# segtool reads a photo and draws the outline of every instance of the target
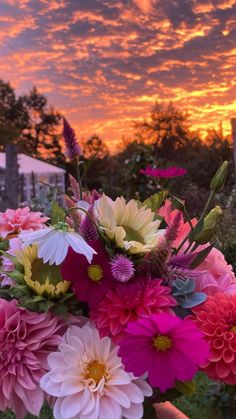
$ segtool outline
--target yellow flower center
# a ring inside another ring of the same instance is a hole
[[[87,269],[88,277],[94,282],[99,282],[103,277],[103,272],[102,268],[98,265],[90,265]]]
[[[236,332],[236,325],[233,325],[231,329],[232,332]]]
[[[169,349],[172,345],[172,341],[171,340],[168,336],[163,335],[159,335],[154,338],[153,339],[153,344],[156,349],[160,351],[165,351]]]
[[[86,379],[92,379],[95,381],[96,385],[100,382],[102,378],[107,378],[107,367],[102,363],[97,362],[99,361],[94,360],[88,364],[84,375]]]

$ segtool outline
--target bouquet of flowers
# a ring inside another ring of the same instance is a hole
[[[65,119],[63,132],[67,150],[67,157],[78,162],[78,181],[70,175],[72,195],[65,195],[65,204],[62,208],[54,201],[47,208],[47,214],[25,207],[0,213],[1,280],[0,301],[0,411],[11,409],[19,419],[24,418],[27,412],[38,416],[44,401],[52,407],[54,419],[136,419],[144,417],[144,401],[151,403],[169,399],[170,394],[180,395],[194,391],[193,378],[198,371],[204,371],[210,378],[232,385],[236,385],[236,278],[221,252],[210,243],[222,212],[219,205],[210,210],[213,197],[223,188],[227,170],[227,161],[222,164],[212,180],[209,199],[199,219],[190,219],[184,202],[164,190],[141,202],[133,199],[128,202],[122,196],[113,200],[104,194],[83,190],[79,173],[81,153],[74,131]],[[151,176],[161,176],[154,169],[142,172]],[[171,176],[185,174],[172,167]]]

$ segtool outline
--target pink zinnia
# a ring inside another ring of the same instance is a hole
[[[201,329],[210,347],[210,355],[207,361],[204,365],[203,371],[212,379],[222,381],[227,384],[232,385],[236,385],[236,302],[236,295],[227,295],[220,293],[208,297],[207,301],[191,310],[194,312],[196,325]]]
[[[129,322],[135,321],[141,318],[149,316],[154,313],[158,313],[170,311],[170,307],[176,306],[176,300],[170,295],[171,290],[169,287],[161,285],[161,279],[146,281],[140,279],[133,283],[116,285],[115,289],[110,290],[100,304],[91,311],[91,316],[95,322],[101,336],[110,336],[116,344],[118,343],[124,335],[125,328]]]
[[[25,207],[23,208],[19,208],[15,210],[8,209],[3,213],[2,211],[0,214],[0,236],[4,238],[8,237],[10,235],[16,235],[20,232],[28,230],[38,230],[44,227],[44,223],[48,220],[48,217],[42,217],[42,212],[31,212],[29,207]]]
[[[122,359],[127,371],[133,372],[136,377],[148,372],[149,383],[154,387],[158,387],[163,392],[169,388],[174,387],[176,380],[182,381],[191,380],[198,370],[198,366],[204,364],[208,358],[209,354],[209,350],[208,345],[204,339],[203,334],[191,320],[182,319],[169,313],[163,313],[159,314],[154,314],[149,317],[141,319],[135,322],[129,323],[126,329],[126,335],[120,343],[119,355]]]
[[[38,416],[45,398],[44,392],[39,388],[39,381],[48,369],[47,357],[50,352],[57,349],[58,344],[61,342],[61,336],[65,331],[64,323],[59,318],[55,317],[48,313],[42,313],[30,312],[23,308],[17,306],[17,300],[7,301],[0,298],[0,352],[1,356],[0,371],[0,412],[8,409],[12,409],[19,419],[23,418],[28,412],[34,415]]]
[[[149,166],[144,169],[141,169],[140,172],[142,174],[157,178],[171,178],[183,176],[187,173],[187,170],[183,168],[178,168],[174,166],[163,169],[159,168],[153,168]]]
[[[98,253],[93,256],[91,265],[82,254],[75,253],[70,247],[68,253],[61,267],[61,272],[63,279],[72,282],[72,288],[79,301],[87,302],[90,307],[98,304],[114,284],[112,277],[109,258],[102,244],[99,240],[92,240],[87,243]]]

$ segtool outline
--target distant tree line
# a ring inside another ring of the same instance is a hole
[[[134,125],[133,135],[128,139],[124,139],[124,149],[114,155],[110,155],[107,146],[100,137],[94,134],[89,139],[81,141],[84,157],[84,162],[82,166],[87,187],[102,190],[112,196],[123,195],[129,198],[135,196],[140,199],[144,199],[164,185],[154,179],[148,178],[138,172],[148,165],[159,167],[165,167],[175,165],[188,169],[188,174],[182,179],[171,180],[169,185],[172,191],[187,199],[193,214],[198,213],[207,193],[209,182],[221,161],[226,159],[230,161],[231,169],[226,188],[225,195],[229,194],[234,184],[234,177],[232,153],[232,144],[229,138],[223,134],[221,127],[217,130],[210,128],[204,141],[199,133],[191,129],[188,114],[183,110],[177,108],[171,103],[166,106],[159,103],[155,103],[149,118],[140,123]],[[46,97],[38,92],[37,88],[32,88],[29,93],[17,97],[16,93],[10,84],[0,80],[0,151],[7,150],[7,160],[5,202],[10,208],[17,205],[16,199],[18,182],[16,159],[16,153],[23,152],[31,156],[42,159],[65,168],[73,172],[74,168],[66,160],[62,149],[61,134],[61,115],[56,109],[49,105]]]

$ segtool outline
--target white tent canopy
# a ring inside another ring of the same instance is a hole
[[[36,174],[65,174],[65,170],[52,165],[34,158],[28,156],[24,154],[18,154],[18,158],[19,172],[21,174],[32,174],[32,172]],[[0,153],[0,168],[4,170],[5,170],[6,166],[6,154],[4,153]]]
[[[65,189],[65,170],[57,167],[50,164],[28,156],[20,153],[18,156],[18,160],[20,180],[20,200],[24,201],[29,203],[33,196],[39,192],[43,188],[45,183],[58,188],[59,195],[62,196]],[[6,153],[0,153],[0,172],[4,172],[0,175],[0,189],[4,189],[5,180],[4,178],[4,174],[6,167]]]

